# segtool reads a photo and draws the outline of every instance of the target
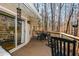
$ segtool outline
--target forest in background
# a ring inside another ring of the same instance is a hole
[[[79,32],[78,27],[79,29],[79,23],[78,25],[79,21],[78,18],[79,20],[79,4],[77,3],[34,3],[34,5],[35,7],[42,17],[42,19],[40,20],[38,20],[39,29],[51,31],[59,32],[63,32],[74,35],[79,36]]]

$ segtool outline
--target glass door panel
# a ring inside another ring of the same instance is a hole
[[[0,45],[5,49],[9,51],[10,50],[14,48],[15,48],[15,38],[14,40],[15,34],[15,24],[14,19],[3,15],[0,15]]]

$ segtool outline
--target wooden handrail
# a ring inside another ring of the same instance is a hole
[[[61,32],[60,34],[67,36],[71,38],[73,38],[77,40],[79,40],[79,37],[68,34],[64,33]]]
[[[48,31],[47,30],[48,33],[55,34],[64,35],[71,38],[75,39],[79,41],[79,37],[71,35],[66,33],[60,32]],[[35,31],[38,32],[43,32],[41,31]]]
[[[60,32],[50,32],[50,33],[61,34],[59,35],[64,35],[68,37],[73,38],[77,40],[79,40],[79,37],[71,35],[66,33]]]

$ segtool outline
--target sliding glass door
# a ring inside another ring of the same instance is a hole
[[[20,20],[17,20],[17,45],[19,45],[25,42],[25,31],[24,33],[25,29],[25,27],[24,23],[25,25],[24,21]]]

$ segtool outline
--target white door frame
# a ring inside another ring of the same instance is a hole
[[[25,35],[24,29],[25,30],[24,26],[25,28],[24,21],[22,21],[21,33],[21,43],[24,43],[25,41],[25,37],[24,39]]]

